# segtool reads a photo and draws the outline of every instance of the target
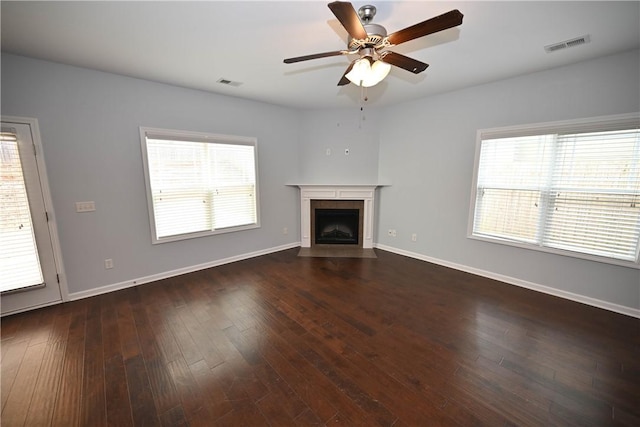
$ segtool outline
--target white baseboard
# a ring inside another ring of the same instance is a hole
[[[226,264],[256,257],[297,247],[300,247],[300,242],[296,242],[288,244],[252,252],[222,259],[169,271],[129,280],[84,291],[77,292],[69,294],[69,301],[73,301],[103,294],[168,278]]]
[[[401,255],[440,265],[461,271],[496,280],[509,284],[548,294],[603,309],[637,318],[640,318],[640,309],[624,306],[601,300],[561,290],[547,286],[496,273],[443,260],[426,256],[421,254],[392,247],[381,244],[375,244],[376,248]]]
[[[509,284],[548,294],[633,317],[640,318],[640,310],[569,292],[500,274],[439,259],[381,244],[375,244],[374,247],[383,250],[416,259],[503,282]],[[69,294],[69,301],[82,299],[107,293],[188,273],[268,254],[301,246],[300,241],[289,244],[244,254],[187,267],[138,278],[79,292]]]

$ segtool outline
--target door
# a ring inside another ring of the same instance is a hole
[[[62,301],[62,296],[56,254],[55,228],[52,222],[52,211],[46,207],[50,206],[46,173],[40,145],[37,121],[30,119],[11,120],[3,117],[0,138],[0,310],[2,315],[28,310]]]

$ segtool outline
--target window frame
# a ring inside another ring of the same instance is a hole
[[[256,137],[216,134],[211,133],[147,127],[139,127],[147,204],[147,209],[149,217],[152,244],[158,244],[229,233],[260,228],[260,207],[258,161],[258,142]],[[183,140],[187,142],[212,143],[219,144],[253,146],[254,151],[255,189],[255,205],[256,219],[255,223],[227,227],[218,229],[178,234],[158,238],[149,167],[147,141],[147,135],[155,136],[159,139],[168,139]]]
[[[630,113],[608,116],[602,116],[590,118],[503,127],[495,128],[479,129],[476,134],[476,142],[467,230],[467,238],[475,240],[506,245],[531,250],[616,265],[633,268],[640,269],[640,244],[636,251],[636,261],[631,261],[544,246],[540,243],[529,243],[514,241],[497,237],[475,235],[473,230],[476,211],[476,201],[477,197],[479,166],[482,142],[485,139],[494,139],[558,133],[578,133],[616,130],[640,125],[640,113]]]

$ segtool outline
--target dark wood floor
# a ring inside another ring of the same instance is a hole
[[[293,249],[105,295],[2,318],[2,426],[140,426],[144,425],[241,426],[333,425],[352,426],[513,426],[573,426],[640,425],[640,320],[507,285],[378,250],[378,259],[300,258]]]

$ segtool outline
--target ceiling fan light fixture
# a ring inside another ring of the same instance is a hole
[[[374,86],[382,81],[390,72],[391,65],[380,60],[373,61],[371,57],[364,57],[355,61],[355,62],[350,72],[344,76],[357,86],[369,87]]]
[[[389,34],[383,26],[371,22],[376,13],[376,7],[369,5],[364,5],[357,13],[350,2],[337,0],[329,3],[328,7],[348,34],[347,50],[332,51],[284,59],[284,63],[288,64],[315,59],[342,55],[357,54],[361,57],[351,62],[338,82],[337,86],[343,86],[351,83],[363,87],[371,87],[381,82],[388,74],[392,65],[418,75],[427,68],[428,64],[386,49],[406,42],[461,25],[464,15],[456,9]]]

